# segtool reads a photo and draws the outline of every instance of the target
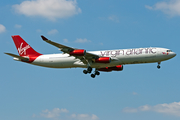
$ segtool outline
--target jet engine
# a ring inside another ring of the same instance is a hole
[[[117,71],[122,71],[123,69],[123,65],[117,65],[119,66],[112,67],[108,67],[97,69],[100,71],[106,72]]]
[[[75,56],[84,56],[86,54],[86,50],[82,49],[77,49],[79,50],[74,50],[69,53],[70,55]]]
[[[110,63],[111,62],[111,58],[109,57],[101,57],[97,59],[95,59],[95,63]]]

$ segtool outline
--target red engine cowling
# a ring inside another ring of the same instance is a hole
[[[123,65],[119,65],[114,67],[109,67],[109,69],[112,69],[114,71],[122,71],[123,69]]]
[[[76,50],[71,51],[73,52],[68,53],[73,56],[84,56],[86,54],[86,50],[80,49]]]
[[[97,63],[110,63],[111,62],[111,58],[109,57],[101,57],[97,59],[95,59],[96,64]]]
[[[113,71],[107,67],[103,68],[98,69],[98,71],[109,72]]]
[[[119,66],[112,67],[108,67],[97,69],[100,71],[106,72],[117,71],[122,71],[123,69],[123,65],[117,65]]]

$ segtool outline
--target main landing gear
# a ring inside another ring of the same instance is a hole
[[[95,70],[94,74],[91,74],[91,77],[94,78],[95,78],[96,75],[100,75],[100,72],[96,70]]]
[[[92,68],[90,67],[88,67],[87,70],[83,70],[84,75],[85,74],[90,73],[92,72]]]
[[[160,63],[162,62],[158,62],[158,64],[157,68],[160,69]]]
[[[90,67],[88,67],[87,70],[83,70],[84,75],[85,74],[89,73],[89,75],[92,71],[92,68]],[[91,76],[93,78],[95,78],[96,75],[100,75],[100,72],[96,69],[93,75],[92,73]]]

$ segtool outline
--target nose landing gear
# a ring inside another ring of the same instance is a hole
[[[161,62],[158,62],[158,64],[157,68],[160,69],[161,68],[160,65]]]

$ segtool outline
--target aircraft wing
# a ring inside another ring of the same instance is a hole
[[[47,39],[46,37],[42,36],[41,36],[44,41],[50,44],[59,48],[62,52],[70,54],[69,53],[74,50],[79,50],[76,48],[74,48],[63,45],[52,41]],[[86,52],[85,56],[83,56],[87,59],[93,59],[101,57],[99,56],[98,55]]]
[[[10,53],[4,53],[6,54],[13,57],[17,58],[24,61],[28,61],[29,59],[30,58],[23,57]]]

